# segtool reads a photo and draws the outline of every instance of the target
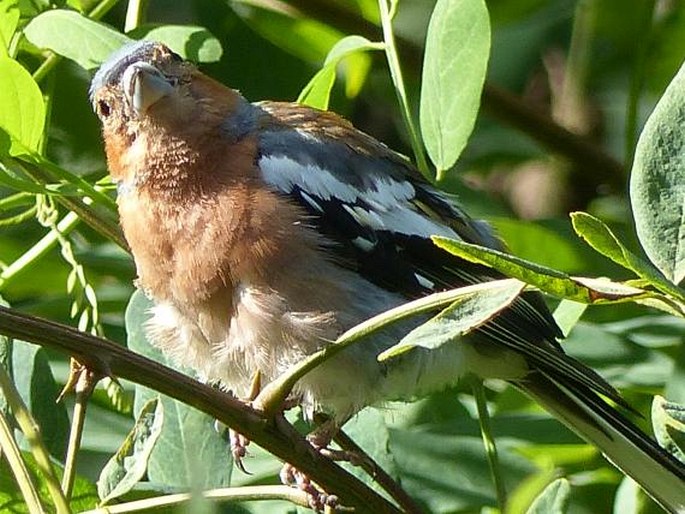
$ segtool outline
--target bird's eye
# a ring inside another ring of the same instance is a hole
[[[105,118],[109,116],[111,111],[109,104],[103,100],[99,100],[97,103],[97,110],[100,117]]]

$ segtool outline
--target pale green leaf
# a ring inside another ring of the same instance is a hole
[[[7,57],[0,57],[0,121],[0,128],[9,134],[11,141],[3,141],[0,145],[0,152],[14,154],[16,145],[12,140],[16,140],[24,146],[32,150],[37,150],[41,141],[45,119],[45,106],[40,89],[26,69],[14,60]],[[4,139],[1,135],[0,139]]]
[[[397,356],[416,347],[422,347],[428,349],[436,349],[443,345],[454,341],[459,337],[486,323],[511,304],[522,291],[525,285],[522,281],[510,280],[488,282],[482,289],[474,290],[466,288],[463,296],[457,298],[452,304],[430,320],[411,331],[397,344],[380,354],[378,359],[382,361]]]
[[[185,59],[195,62],[216,62],[220,60],[223,52],[220,42],[206,29],[202,27],[186,25],[164,25],[160,26],[142,26],[127,34],[134,39],[142,39],[164,43],[176,53]]]
[[[666,90],[647,121],[638,141],[630,181],[630,193],[638,237],[647,255],[660,271],[673,283],[678,284],[685,278],[685,63]]]
[[[117,452],[107,463],[102,470],[97,484],[99,496],[103,504],[128,492],[145,476],[150,455],[162,430],[164,415],[162,403],[158,398],[152,398],[144,404],[133,427]]]
[[[490,47],[490,27],[487,9],[483,0],[438,0],[431,18],[426,39],[420,106],[420,125],[427,151],[440,176],[456,162],[473,129],[480,104],[480,99],[485,77]]]
[[[549,484],[545,489],[535,500],[527,512],[527,514],[563,514],[567,512],[570,490],[570,484],[568,480],[564,478],[560,478]]]
[[[56,9],[44,12],[36,17],[25,27],[24,32],[28,40],[39,48],[45,48],[74,61],[87,70],[96,68],[115,51],[132,40],[104,24],[89,19],[73,11]]]
[[[319,70],[304,88],[297,99],[298,103],[324,110],[328,108],[330,95],[335,79],[337,66],[345,59],[364,51],[382,49],[382,44],[372,42],[360,36],[348,36],[337,42],[327,55],[323,68]]]
[[[668,294],[685,301],[685,293],[664,278],[660,271],[650,263],[642,259],[626,248],[623,244],[603,222],[587,213],[581,212],[573,212],[571,216],[573,227],[577,234],[587,242],[591,247],[620,265],[635,272],[640,277],[646,280],[655,287]]]
[[[162,395],[161,400],[164,410],[164,424],[162,430],[148,461],[147,476],[150,482],[173,487],[202,489],[229,486],[232,470],[230,443],[214,429],[214,419],[192,407]],[[141,292],[137,291],[131,298],[125,317],[129,348],[148,357],[173,367],[173,363],[148,342],[144,326],[150,315],[150,303]],[[141,386],[136,386],[134,412],[139,412],[148,400],[160,396],[156,392]]]
[[[587,308],[587,304],[580,303],[570,300],[562,300],[554,311],[553,317],[564,335],[567,336],[580,319]]]
[[[652,424],[655,435],[660,445],[679,460],[685,464],[685,406],[671,402],[660,396],[655,396],[652,405]]]

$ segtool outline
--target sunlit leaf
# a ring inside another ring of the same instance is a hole
[[[14,60],[7,57],[0,57],[0,128],[9,133],[10,139],[14,139],[29,149],[37,150],[42,137],[45,118],[45,106],[40,89],[26,69]],[[0,152],[14,154],[16,147],[14,141],[5,141],[0,142]],[[0,139],[4,139],[1,135]]]
[[[652,405],[652,423],[655,435],[661,446],[678,459],[685,464],[685,406],[671,402],[660,396],[655,396]]]
[[[489,321],[504,309],[510,305],[523,290],[525,284],[517,280],[510,280],[494,281],[486,284],[484,288],[474,291],[468,290],[462,297],[458,298],[447,308],[430,320],[411,331],[397,344],[380,354],[378,358],[382,361],[404,353],[415,347],[421,347],[429,349],[436,349],[443,345],[454,341],[458,337],[467,333]]]
[[[133,38],[162,42],[186,60],[206,63],[219,61],[223,52],[220,42],[213,34],[203,27],[184,25],[172,25],[148,26],[144,25],[127,34]]]
[[[161,401],[157,398],[152,398],[144,404],[131,431],[126,438],[117,452],[102,469],[98,483],[98,494],[103,504],[128,492],[145,476],[150,455],[161,432],[163,424],[164,413]]]
[[[571,487],[569,481],[564,478],[560,478],[549,484],[545,489],[535,500],[527,512],[527,514],[563,514],[567,512],[570,492]]]
[[[20,17],[20,13],[17,0],[0,0],[0,57],[8,56],[7,50],[17,27]]]
[[[487,9],[483,0],[438,0],[431,18],[426,39],[420,108],[420,125],[427,151],[438,172],[438,178],[457,161],[473,129],[480,104],[481,93],[484,82],[490,48],[490,27]]]
[[[56,9],[47,11],[32,19],[24,29],[24,33],[29,41],[38,47],[48,49],[69,59],[73,60],[87,70],[95,69],[110,56],[113,52],[132,40],[104,24],[89,19],[73,11]]]
[[[646,123],[638,141],[630,181],[630,195],[639,239],[649,258],[665,276],[675,284],[679,284],[685,277],[685,63],[664,93]]]
[[[650,263],[645,261],[627,249],[605,224],[598,219],[584,212],[573,212],[571,216],[574,229],[591,247],[620,265],[635,272],[639,276],[666,293],[685,301],[685,292],[666,280],[660,272]]]
[[[329,99],[336,75],[336,68],[343,60],[363,51],[382,49],[382,44],[377,43],[373,43],[365,38],[358,36],[349,36],[340,40],[331,50],[326,58],[323,68],[316,73],[316,74],[304,88],[297,100],[300,103],[324,110],[328,108]]]
[[[586,304],[575,302],[571,300],[562,300],[554,311],[553,317],[564,335],[567,336],[580,319],[587,308]]]

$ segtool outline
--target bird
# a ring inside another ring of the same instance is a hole
[[[387,310],[434,292],[504,278],[491,268],[465,261],[438,248],[430,237],[438,235],[501,250],[505,247],[487,223],[470,218],[453,199],[430,184],[410,161],[335,114],[290,102],[250,102],[238,92],[209,77],[160,42],[140,41],[123,46],[105,61],[91,80],[90,99],[101,124],[109,174],[116,185],[120,222],[136,264],[137,284],[154,303],[146,330],[153,343],[180,364],[193,370],[201,380],[218,385],[245,399],[256,374],[269,383],[358,323]],[[505,380],[530,396],[581,437],[598,447],[608,460],[633,479],[668,512],[685,513],[685,466],[644,433],[622,411],[631,409],[618,391],[593,370],[565,353],[559,341],[563,337],[539,292],[526,291],[493,319],[438,349],[416,348],[395,359],[380,362],[377,357],[423,320],[407,321],[386,327],[362,343],[350,346],[300,379],[290,395],[308,417],[323,412],[337,428],[365,407],[399,399],[409,400],[453,385],[466,376]]]

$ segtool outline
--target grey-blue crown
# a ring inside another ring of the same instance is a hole
[[[94,76],[90,84],[89,94],[92,102],[94,93],[105,85],[118,83],[123,73],[131,63],[142,61],[148,61],[152,60],[154,49],[160,44],[153,41],[135,41],[125,45],[115,52],[103,63]]]

